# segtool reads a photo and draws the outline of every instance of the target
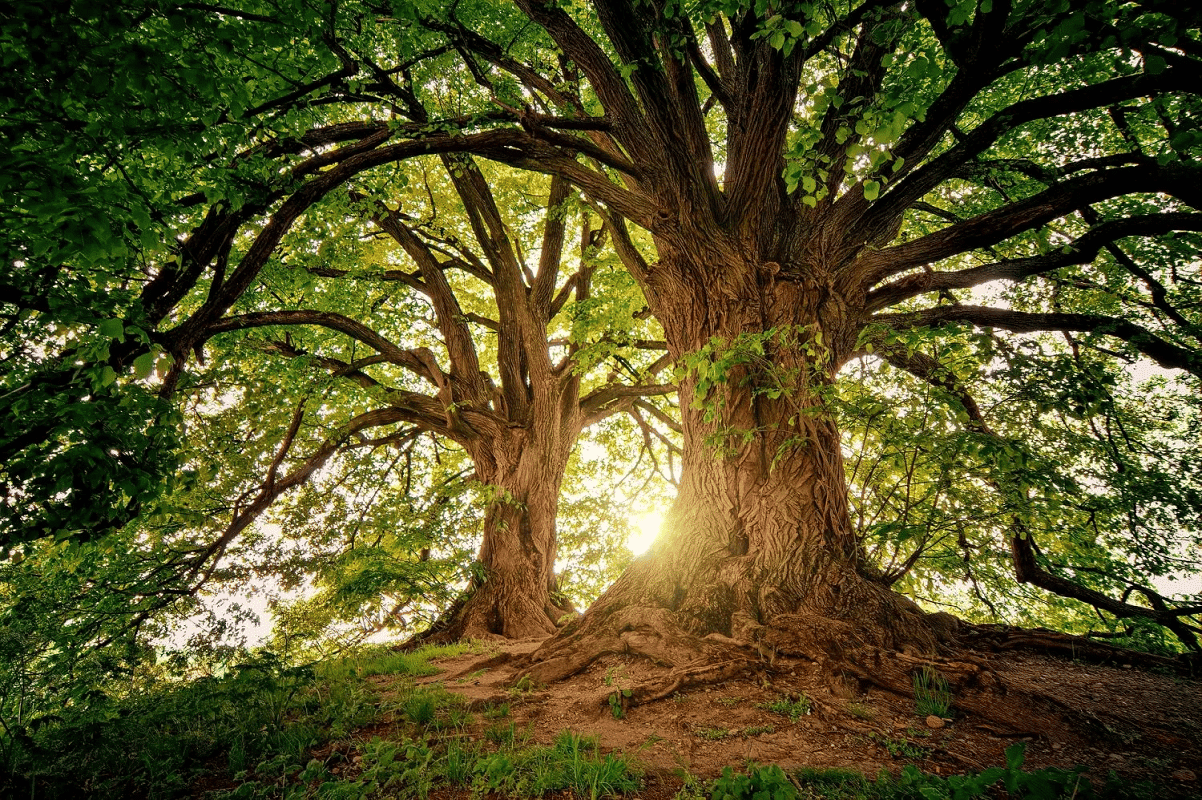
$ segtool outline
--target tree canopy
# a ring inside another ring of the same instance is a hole
[[[582,616],[561,629],[532,659],[532,675],[553,680],[612,650],[645,654],[676,669],[647,698],[743,653],[791,649],[855,672],[872,651],[958,647],[963,625],[896,592],[979,621],[1049,621],[1069,630],[1147,636],[1163,650],[1197,649],[1198,597],[1175,597],[1153,581],[1193,573],[1199,546],[1200,241],[1202,12],[1158,1],[837,3],[629,0],[485,2],[178,3],[154,0],[101,9],[73,2],[3,11],[4,60],[25,66],[3,108],[4,249],[0,460],[6,613],[50,622],[84,603],[102,611],[75,641],[80,652],[132,631],[212,579],[229,547],[276,503],[282,519],[322,518],[297,545],[266,547],[256,569],[265,574],[325,548],[340,552],[331,580],[396,595],[388,610],[451,602],[462,582],[491,617],[452,631],[550,635],[566,609],[555,580],[555,515],[573,444],[588,425],[623,411],[633,427],[606,429],[616,462],[634,448],[680,479],[666,533]],[[474,474],[488,578],[464,567],[474,532],[459,481]],[[503,560],[533,583],[521,606],[496,618]],[[28,609],[48,571],[62,576],[61,596]],[[365,550],[353,515],[377,520]],[[1064,599],[1023,612],[1047,592]],[[677,387],[679,410],[657,399]]]

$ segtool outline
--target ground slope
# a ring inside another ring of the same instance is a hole
[[[537,639],[499,644],[489,655],[468,655],[440,663],[445,672],[422,680],[439,683],[482,708],[507,702],[512,720],[519,728],[528,727],[535,742],[548,743],[563,729],[599,736],[602,749],[636,753],[648,770],[647,797],[671,797],[680,786],[682,770],[701,778],[713,778],[726,766],[741,767],[747,760],[790,767],[843,768],[874,775],[883,769],[895,773],[907,762],[943,775],[976,771],[1004,763],[1003,750],[1017,741],[1026,742],[1026,768],[1086,766],[1090,777],[1102,780],[1112,769],[1124,778],[1165,784],[1164,796],[1202,796],[1202,682],[1147,670],[1125,663],[1091,664],[1035,653],[975,654],[989,667],[989,679],[954,699],[950,721],[930,720],[916,713],[913,699],[873,688],[867,681],[850,679],[834,686],[818,666],[802,660],[776,659],[729,681],[675,693],[662,700],[629,708],[617,719],[610,699],[624,687],[639,685],[660,670],[641,658],[615,656],[599,661],[580,674],[547,687],[513,688],[521,673],[515,662],[538,646]],[[810,700],[811,713],[792,718],[766,708],[783,700],[796,706],[800,695]],[[372,678],[387,695],[390,677]],[[954,707],[959,702],[979,710],[967,713]],[[997,710],[985,720],[979,709]]]

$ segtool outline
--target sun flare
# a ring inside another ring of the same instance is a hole
[[[636,557],[646,552],[661,532],[664,522],[664,512],[660,510],[653,510],[634,515],[629,518],[630,526],[630,532],[627,539],[627,547]]]

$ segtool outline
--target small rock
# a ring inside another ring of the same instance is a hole
[[[1062,745],[1058,742],[1052,742],[1051,746],[1053,750],[1057,750],[1061,749]]]
[[[926,724],[929,728],[938,729],[945,727],[945,721],[941,718],[935,715],[929,715],[926,719]]]
[[[1193,771],[1186,769],[1180,769],[1171,773],[1171,777],[1175,780],[1182,782],[1193,782],[1196,780],[1196,776]]]

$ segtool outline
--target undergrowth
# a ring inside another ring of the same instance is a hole
[[[1072,770],[1046,768],[1031,772],[1023,771],[1024,745],[1019,743],[1005,750],[1006,764],[977,773],[944,777],[923,773],[913,765],[907,765],[896,779],[883,771],[874,781],[858,773],[841,770],[817,770],[805,768],[787,773],[778,766],[750,765],[745,773],[735,773],[730,767],[711,785],[710,800],[966,800],[1002,797],[1018,800],[1153,800],[1161,796],[1151,784],[1134,784],[1121,780],[1113,772],[1100,790],[1082,775],[1084,768]],[[688,795],[689,800],[696,797],[695,791]]]
[[[261,653],[218,674],[182,682],[96,688],[22,726],[0,725],[0,796],[44,798],[135,797],[151,799],[202,796],[216,800],[368,800],[386,798],[422,800],[452,786],[475,797],[531,798],[551,795],[590,799],[633,794],[641,789],[641,770],[632,756],[601,752],[597,739],[565,730],[549,746],[532,743],[532,731],[510,720],[508,703],[482,709],[480,725],[461,697],[436,684],[419,686],[411,679],[437,671],[430,659],[463,653],[462,646],[398,653],[378,647],[317,665],[289,665],[270,653]],[[1007,764],[978,774],[944,777],[924,774],[910,764],[896,779],[884,774],[874,780],[850,773],[751,766],[744,774],[728,769],[716,781],[686,780],[681,797],[721,800],[965,800],[982,797],[1138,800],[1157,794],[1115,782],[1097,790],[1076,771],[1048,769],[1024,773],[1021,745],[1006,750]],[[804,696],[780,697],[769,710],[796,719],[809,708]],[[764,726],[737,731],[714,730],[709,738],[757,735],[774,729]],[[394,677],[384,694],[367,678],[384,674]]]
[[[365,648],[349,656],[312,665],[289,665],[271,652],[262,652],[224,669],[223,673],[181,681],[110,682],[81,689],[56,708],[47,707],[33,714],[6,716],[0,728],[0,796],[50,798],[131,797],[165,798],[189,795],[195,782],[205,775],[263,774],[277,783],[317,747],[353,736],[354,732],[390,713],[365,678],[380,674],[416,677],[436,671],[429,660],[467,652],[463,645],[398,653],[383,647]]]

